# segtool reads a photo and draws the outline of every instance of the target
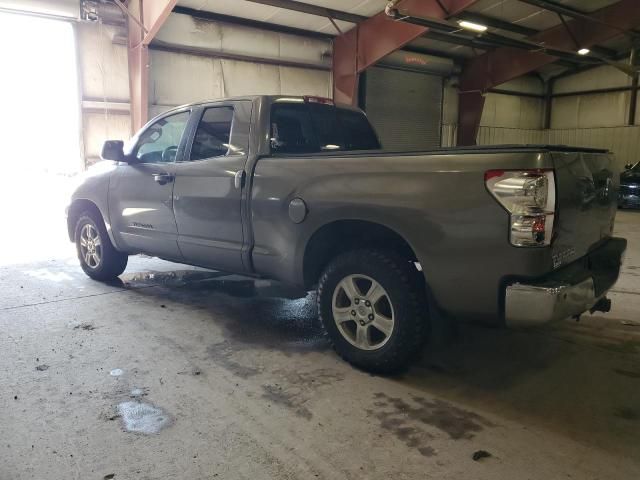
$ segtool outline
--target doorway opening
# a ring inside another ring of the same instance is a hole
[[[80,115],[75,41],[73,27],[70,22],[12,13],[0,13],[0,42],[3,46],[3,73],[0,82],[0,103],[3,107],[3,113],[0,117],[0,135],[2,139],[2,164],[4,201],[0,203],[0,214],[4,225],[0,251],[0,264],[21,263],[45,259],[62,247],[68,252],[70,245],[65,234],[64,210],[74,176],[83,170],[80,148]]]

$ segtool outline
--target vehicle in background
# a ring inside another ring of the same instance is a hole
[[[630,164],[625,165],[625,171],[620,174],[620,189],[618,199],[618,204],[619,208],[640,208],[640,161],[634,165]]]
[[[241,274],[265,277],[317,291],[318,313],[338,354],[356,366],[372,371],[389,372],[404,367],[422,349],[432,317],[466,319],[498,326],[528,326],[610,308],[606,293],[617,280],[626,240],[612,237],[616,208],[618,176],[612,154],[602,150],[556,146],[498,146],[446,149],[423,152],[384,152],[363,111],[316,97],[255,96],[192,104],[173,109],[151,120],[125,147],[122,141],[106,141],[101,156],[107,161],[95,166],[75,192],[68,213],[68,235],[76,244],[81,267],[93,279],[108,280],[124,272],[129,254],[144,253],[172,261]]]

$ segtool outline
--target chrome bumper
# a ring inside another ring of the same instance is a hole
[[[574,285],[559,285],[551,287],[536,286],[517,283],[506,287],[505,306],[505,319],[507,327],[514,327],[533,326],[581,314],[592,308],[604,294],[596,298],[593,278],[588,279]]]

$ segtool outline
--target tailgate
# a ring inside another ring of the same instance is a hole
[[[553,265],[557,268],[585,255],[612,235],[614,221],[617,208],[617,192],[619,185],[619,172],[615,169],[613,155],[607,152],[552,152],[555,167],[557,195],[557,213],[554,229],[555,238],[552,243]]]

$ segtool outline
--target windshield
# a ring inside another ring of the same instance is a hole
[[[282,153],[316,153],[330,151],[374,150],[382,148],[374,131],[364,114],[360,111],[341,108],[330,105],[302,102],[300,103],[277,103],[272,106],[271,113],[271,144],[273,152]]]

